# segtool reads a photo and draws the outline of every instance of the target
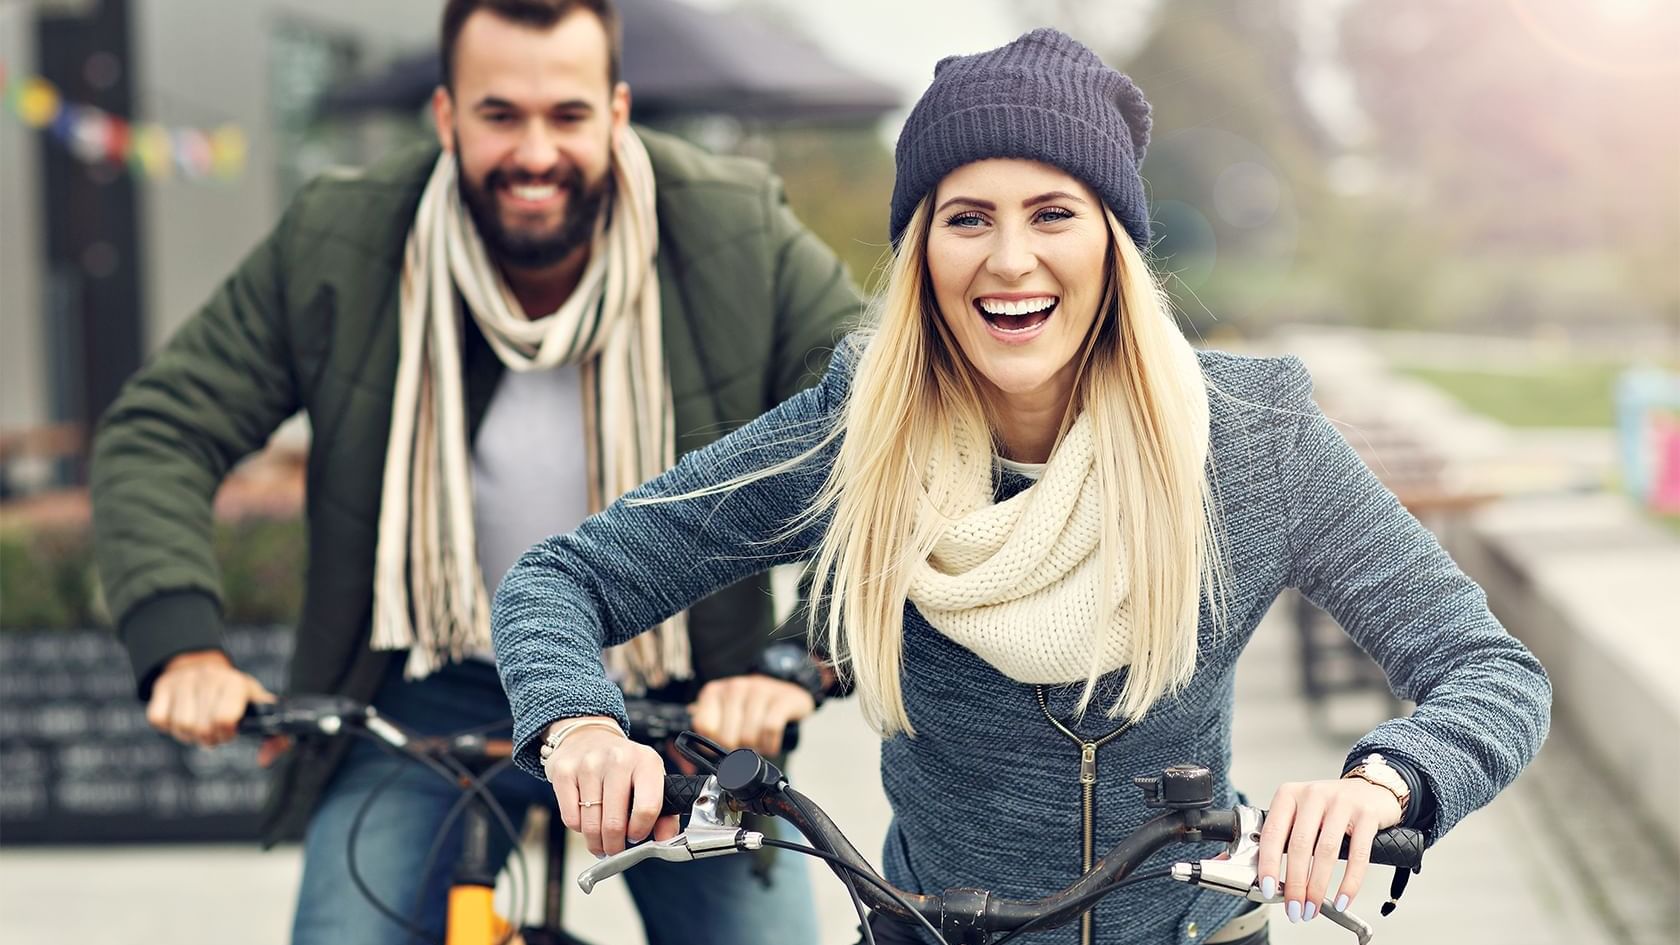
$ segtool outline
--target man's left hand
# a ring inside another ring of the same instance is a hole
[[[780,754],[784,731],[788,723],[807,718],[815,709],[814,699],[802,686],[759,674],[749,674],[715,680],[705,685],[690,708],[695,731],[728,749],[750,748],[767,757]]]

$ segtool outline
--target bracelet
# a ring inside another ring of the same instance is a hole
[[[587,727],[604,727],[611,728],[623,738],[624,732],[618,722],[608,719],[591,718],[576,721],[553,730],[544,740],[539,751],[540,760],[545,766],[551,756],[558,750],[565,739],[574,732]]]

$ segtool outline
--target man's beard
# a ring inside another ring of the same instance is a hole
[[[481,186],[472,182],[462,167],[458,142],[455,157],[460,194],[492,261],[515,268],[540,269],[559,262],[592,239],[597,219],[602,210],[611,178],[607,174],[593,187],[588,186],[577,166],[557,167],[541,176],[497,169],[488,172]],[[560,223],[550,232],[514,230],[504,225],[497,196],[504,184],[552,184],[567,194]]]

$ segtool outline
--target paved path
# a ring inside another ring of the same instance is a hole
[[[76,942],[91,945],[195,945],[233,941],[258,945],[282,944],[296,884],[297,852],[288,848],[269,853],[227,848],[132,848],[99,850],[7,850],[0,854],[0,943]],[[1374,923],[1381,943],[1509,943],[1513,945],[1605,945],[1623,941],[1658,942],[1664,939],[1606,932],[1595,917],[1588,889],[1573,875],[1561,850],[1540,840],[1548,798],[1525,779],[1438,844],[1393,917],[1376,917],[1387,886],[1385,877],[1369,883],[1354,910]],[[1381,707],[1352,701],[1336,705],[1334,724],[1348,735],[1328,740],[1312,733],[1306,708],[1296,695],[1289,625],[1276,618],[1260,629],[1239,673],[1235,772],[1238,783],[1263,800],[1279,781],[1335,772],[1353,735],[1376,720]],[[835,703],[811,724],[792,777],[849,831],[860,849],[873,856],[879,849],[888,814],[877,783],[878,749],[850,703]],[[577,928],[604,942],[635,944],[641,940],[620,883],[607,882],[592,896],[571,895],[568,906]],[[825,873],[814,873],[825,945],[850,945],[855,941],[850,906],[840,885]],[[1352,943],[1351,936],[1322,919],[1295,927],[1280,918],[1274,919],[1274,943]],[[1662,912],[1662,895],[1635,887],[1625,911]],[[1553,755],[1556,743],[1544,752],[1535,772],[1574,770],[1569,757]]]

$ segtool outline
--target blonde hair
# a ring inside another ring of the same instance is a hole
[[[983,396],[974,371],[936,307],[928,277],[926,249],[931,196],[916,207],[873,308],[875,326],[863,339],[849,393],[822,442],[796,458],[704,491],[719,492],[792,469],[839,440],[836,459],[809,507],[787,525],[788,534],[828,519],[814,558],[810,639],[824,639],[840,673],[852,681],[868,722],[880,735],[915,734],[902,699],[903,623],[913,569],[926,560],[946,522],[957,478],[955,429],[988,430]],[[1081,409],[1092,416],[1104,523],[1100,548],[1106,594],[1120,560],[1129,562],[1131,658],[1123,689],[1107,714],[1133,720],[1190,680],[1196,665],[1199,612],[1204,584],[1217,621],[1224,579],[1210,482],[1206,471],[1208,395],[1194,351],[1173,321],[1168,299],[1119,221],[1105,210],[1109,234],[1107,271],[1098,316],[1081,349],[1078,377],[1061,432]],[[1077,709],[1083,714],[1094,697],[1102,668],[1092,665]],[[1112,613],[1117,601],[1105,601],[1098,613]]]

